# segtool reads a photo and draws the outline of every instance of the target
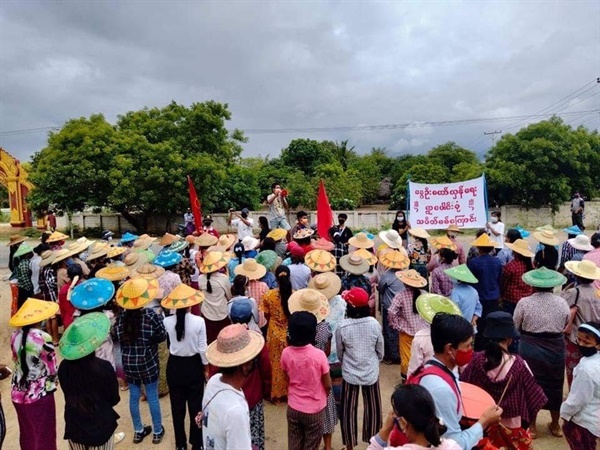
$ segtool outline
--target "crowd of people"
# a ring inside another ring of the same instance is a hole
[[[57,231],[44,234],[36,247],[17,235],[10,240],[13,299],[10,324],[15,330],[11,337],[12,367],[0,366],[0,376],[12,378],[11,398],[19,423],[21,450],[52,450],[57,448],[55,391],[62,389],[65,399],[65,437],[71,449],[109,450],[128,434],[133,444],[162,442],[165,433],[173,432],[176,450],[191,450],[265,449],[265,402],[287,403],[288,445],[289,450],[330,450],[338,428],[346,450],[359,447],[358,403],[362,391],[363,410],[360,439],[370,449],[531,449],[538,433],[536,418],[541,408],[551,411],[550,433],[565,438],[572,450],[595,450],[600,430],[600,232],[589,238],[576,226],[563,230],[569,235],[560,248],[560,231],[547,226],[532,232],[539,248],[530,249],[523,228],[505,230],[498,211],[466,251],[456,237],[465,230],[451,224],[443,236],[431,237],[425,229],[413,228],[401,210],[391,228],[374,235],[364,231],[354,235],[342,213],[327,236],[317,236],[303,211],[297,213],[297,223],[288,224],[284,212],[288,205],[279,185],[274,185],[269,201],[273,218],[259,217],[260,233],[256,234],[249,210],[231,211],[228,220],[240,233],[218,235],[208,215],[202,228],[184,238],[168,233],[159,238],[125,232],[117,245],[81,238],[67,245],[67,236]],[[397,386],[391,398],[382,403],[380,388],[380,364],[397,364]],[[119,431],[119,417],[113,408],[128,390],[132,430]],[[172,424],[164,422],[159,398],[169,394]],[[140,408],[145,400],[152,423],[143,423]],[[563,399],[565,376],[569,393]]]

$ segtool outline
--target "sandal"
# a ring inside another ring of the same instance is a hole
[[[554,427],[553,427],[552,423],[548,423],[548,427],[552,435],[556,437],[563,437],[563,434],[559,424],[558,426],[557,424],[556,428]]]

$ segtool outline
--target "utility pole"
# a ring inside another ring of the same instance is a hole
[[[498,131],[486,132],[482,133],[487,136],[490,136],[492,142],[492,146],[494,146],[497,138],[496,134],[497,135],[502,133],[502,130]]]

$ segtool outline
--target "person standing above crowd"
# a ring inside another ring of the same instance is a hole
[[[577,226],[583,231],[585,231],[585,227],[583,223],[583,216],[585,208],[585,203],[579,192],[575,192],[571,201],[571,208],[570,206],[572,221],[572,225]]]
[[[505,239],[504,234],[505,230],[505,226],[501,219],[501,214],[499,211],[495,211],[490,214],[490,222],[486,222],[486,230],[492,241],[494,241],[496,244],[495,248],[500,249],[504,248],[504,243]]]
[[[233,208],[229,210],[229,215],[227,221],[228,226],[232,226],[237,228],[237,236],[240,241],[247,236],[254,237],[253,229],[254,221],[249,216],[250,212],[248,208],[243,208],[240,214],[236,213]],[[233,219],[234,214],[238,218]]]
[[[408,243],[408,232],[411,227],[410,222],[406,219],[406,215],[404,211],[400,210],[396,212],[396,217],[392,225],[392,229],[398,232],[399,235],[402,239],[402,245],[407,249]]]
[[[290,230],[290,226],[286,218],[286,212],[289,207],[287,199],[287,191],[283,191],[279,183],[274,183],[271,185],[272,193],[267,196],[267,202],[269,205],[271,215],[270,224],[271,229],[281,228],[285,230]]]

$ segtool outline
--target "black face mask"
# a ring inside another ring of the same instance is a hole
[[[596,347],[589,347],[578,345],[579,352],[581,353],[582,357],[587,357],[594,356],[597,352],[598,351]]]
[[[242,218],[247,218],[248,216],[248,214],[244,213],[241,214]]]

